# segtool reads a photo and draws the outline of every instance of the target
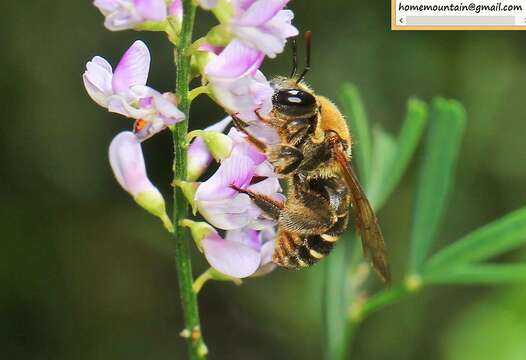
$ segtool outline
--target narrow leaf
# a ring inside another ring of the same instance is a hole
[[[353,153],[355,157],[359,173],[363,184],[367,184],[369,179],[369,168],[371,163],[372,153],[372,143],[370,134],[369,123],[366,114],[364,105],[356,86],[349,84],[343,84],[340,96],[342,107],[353,136]]]
[[[393,161],[396,161],[395,157],[397,150],[397,146],[395,138],[390,134],[385,131],[379,126],[375,126],[373,130],[373,149],[370,170],[370,177],[366,187],[367,196],[373,207],[377,212],[378,208],[378,203],[383,193],[386,180],[390,177],[388,172],[392,165]]]
[[[478,261],[487,259],[511,250],[521,245],[526,244],[526,207],[523,207],[470,233],[437,253],[430,259],[426,265],[426,269],[434,272],[451,266],[457,264]]]
[[[445,209],[447,196],[450,190],[456,161],[459,151],[461,138],[465,124],[465,113],[463,107],[457,102],[438,98],[433,100],[432,104],[430,124],[428,131],[425,148],[417,184],[416,197],[411,235],[411,249],[409,265],[411,273],[416,273],[420,270],[434,240],[438,226]]]
[[[377,209],[381,208],[398,184],[405,173],[423,134],[427,120],[428,110],[426,103],[415,98],[411,98],[408,102],[407,107],[407,112],[402,127],[399,132],[396,142],[396,151],[389,166],[381,180],[383,185],[376,199],[375,197],[375,204]]]
[[[526,282],[526,264],[476,264],[472,265],[464,265],[448,267],[439,272],[428,275],[424,275],[424,281],[427,283],[442,284],[463,284],[468,285],[491,284],[499,284],[517,282]]]
[[[339,241],[338,245],[324,261],[323,292],[322,303],[323,325],[323,341],[325,356],[326,359],[345,359],[348,348],[348,324],[346,314],[348,274],[349,262],[350,258],[349,249],[351,245],[349,237],[349,232]]]

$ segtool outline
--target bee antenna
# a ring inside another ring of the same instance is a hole
[[[298,64],[297,53],[297,45],[296,38],[295,36],[292,40],[292,45],[291,43],[292,49],[291,47],[292,53],[292,69],[291,73],[290,78],[294,78],[296,76]]]
[[[310,31],[306,31],[304,35],[306,44],[306,65],[304,69],[300,75],[297,80],[297,83],[301,82],[310,69],[311,67],[311,50],[312,36],[312,32]]]

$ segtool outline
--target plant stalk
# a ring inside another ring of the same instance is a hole
[[[193,280],[189,241],[185,229],[178,224],[180,220],[186,218],[188,210],[188,204],[184,195],[180,188],[176,186],[174,190],[174,199],[173,222],[175,226],[174,236],[176,257],[175,256],[180,294],[185,324],[185,328],[181,334],[188,340],[188,347],[189,359],[206,359],[207,349],[201,334],[201,329],[196,295],[192,288]],[[176,93],[179,108],[185,115],[185,120],[175,125],[172,130],[174,147],[174,181],[186,181],[187,173],[187,145],[185,140],[188,129],[190,103],[188,95],[189,89],[190,58],[187,54],[187,50],[191,44],[192,35],[196,8],[191,0],[183,0],[183,20],[175,55],[177,67],[176,74]]]

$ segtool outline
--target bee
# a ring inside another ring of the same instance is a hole
[[[366,196],[350,163],[352,138],[343,115],[330,100],[316,93],[302,81],[310,68],[311,33],[305,33],[307,46],[306,67],[298,77],[296,47],[293,41],[293,69],[290,77],[277,77],[271,81],[274,92],[272,99],[273,108],[267,117],[257,115],[266,125],[276,130],[281,142],[275,145],[266,145],[246,130],[247,124],[236,116],[232,116],[234,125],[247,136],[248,141],[265,153],[276,171],[287,183],[287,201],[281,203],[266,195],[238,188],[236,190],[247,194],[262,211],[278,223],[273,262],[282,267],[292,269],[304,268],[314,264],[330,253],[339,237],[346,231],[351,216],[361,237],[364,254],[370,259],[374,268],[384,282],[390,283],[390,271],[382,232],[376,216]]]

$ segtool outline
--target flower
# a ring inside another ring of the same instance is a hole
[[[91,98],[99,105],[107,108],[111,112],[119,113],[125,116],[139,120],[136,127],[136,131],[139,139],[143,140],[173,124],[184,119],[184,115],[176,106],[175,96],[170,93],[161,94],[156,90],[146,86],[150,64],[150,54],[146,45],[141,41],[135,41],[125,53],[113,72],[111,65],[102,57],[96,56],[86,64],[86,70],[83,75],[84,85]]]
[[[187,176],[188,180],[193,181],[197,180],[206,170],[213,160],[213,157],[203,138],[197,137],[190,145],[187,152]],[[224,130],[232,120],[230,116],[206,128],[205,131],[210,131],[223,132]]]
[[[277,54],[283,51],[287,38],[298,35],[298,31],[291,23],[294,16],[292,10],[282,10],[290,0],[232,0],[235,14],[229,21],[230,31],[246,45],[262,52],[270,58],[275,58]]]
[[[147,175],[144,159],[140,143],[134,133],[127,131],[118,134],[112,141],[109,148],[109,161],[115,177],[124,190],[128,192],[138,204],[152,214],[160,218],[169,230],[173,229],[172,225],[166,213],[165,202],[163,197],[157,188],[152,184]]]
[[[271,164],[266,160],[266,156],[247,143],[243,135],[233,128],[228,135],[233,139],[233,147],[230,156],[222,161],[217,171],[207,180],[199,185],[195,195],[195,201],[198,211],[209,223],[218,228],[228,230],[241,228],[247,226],[259,229],[275,223],[255,205],[248,195],[237,191],[233,187],[267,195],[279,202],[283,202],[283,196],[279,193],[281,189],[278,178],[274,172]]]
[[[257,230],[247,227],[226,231],[224,239],[217,231],[206,222],[198,222],[187,219],[183,219],[180,224],[185,227],[189,228],[193,239],[200,251],[204,253],[206,258],[212,267],[214,269],[225,275],[236,278],[240,278],[251,276],[263,275],[273,270],[275,266],[272,262],[272,256],[274,248],[274,244],[275,232],[273,227],[268,227],[262,230]]]
[[[223,274],[237,278],[242,278],[255,275],[263,275],[273,270],[275,266],[272,262],[272,255],[274,248],[274,230],[270,228],[260,231],[244,227],[246,228],[231,230],[227,231],[223,239],[216,231],[211,232],[201,241],[201,245],[207,260],[212,267]]]
[[[167,16],[167,7],[164,0],[95,0],[94,4],[101,12],[105,16],[105,20],[104,24],[106,28],[112,31],[117,31],[121,30],[132,29],[147,21],[155,21],[159,22],[165,20]]]
[[[255,112],[258,111],[264,115],[269,113],[272,108],[271,98],[274,91],[263,74],[258,70],[264,58],[263,53],[249,47],[244,46],[239,40],[233,40],[218,56],[211,55],[212,59],[206,66],[205,71],[205,75],[209,82],[213,95],[217,102],[229,112],[234,113],[242,119],[249,121],[258,119]]]

